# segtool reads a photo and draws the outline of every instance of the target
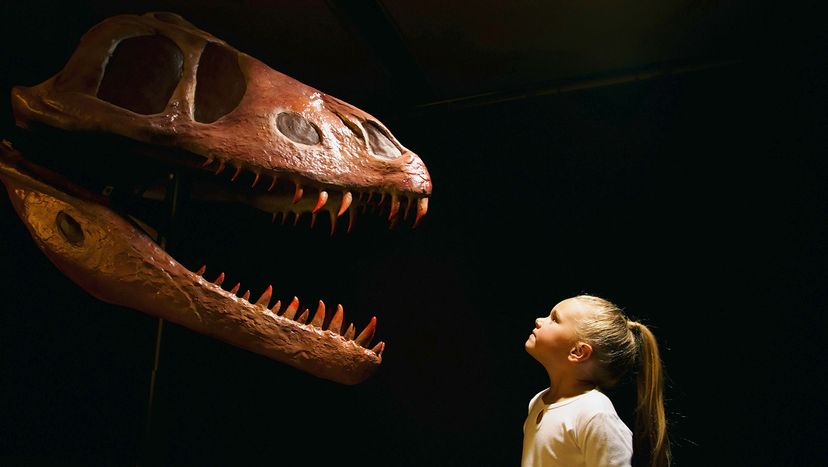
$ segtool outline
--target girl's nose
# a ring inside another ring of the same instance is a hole
[[[540,328],[541,326],[541,319],[539,318],[535,320],[535,326],[536,328]]]

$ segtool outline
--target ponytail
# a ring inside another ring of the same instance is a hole
[[[638,344],[639,350],[639,367],[637,377],[637,403],[635,411],[634,450],[634,459],[636,453],[649,453],[650,460],[649,467],[661,467],[670,466],[671,456],[666,424],[666,417],[663,396],[663,382],[662,365],[656,339],[652,332],[644,325],[638,322],[629,320],[628,326]]]

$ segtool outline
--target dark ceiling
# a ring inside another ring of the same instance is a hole
[[[775,64],[795,56],[820,59],[824,55],[815,16],[794,8],[768,7],[753,1],[591,1],[488,1],[466,2],[426,1],[361,1],[208,0],[196,2],[167,1],[147,2],[6,2],[4,7],[7,79],[27,80],[30,85],[56,73],[87,29],[109,15],[163,10],[173,11],[240,50],[305,83],[376,113],[482,103],[551,93],[731,65],[754,59]],[[814,28],[799,23],[814,21]]]

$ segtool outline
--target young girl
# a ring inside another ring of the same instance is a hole
[[[581,295],[559,302],[547,316],[536,320],[534,329],[525,344],[526,351],[542,364],[549,376],[550,386],[533,397],[529,405],[529,412],[524,424],[522,467],[577,466],[628,466],[632,464],[661,467],[670,465],[670,454],[662,392],[662,370],[656,339],[649,329],[641,323],[629,320],[615,304],[596,296]],[[637,400],[634,435],[619,417],[611,401],[600,390],[612,387],[633,367],[637,368]]]

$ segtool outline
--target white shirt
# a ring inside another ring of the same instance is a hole
[[[591,467],[630,466],[632,454],[632,434],[630,430],[618,416],[613,405],[608,397],[596,389],[587,392],[578,396],[552,404],[545,404],[541,398],[548,388],[535,395],[530,402],[528,413],[523,429],[524,437],[521,467],[550,467],[554,466],[569,467]]]

